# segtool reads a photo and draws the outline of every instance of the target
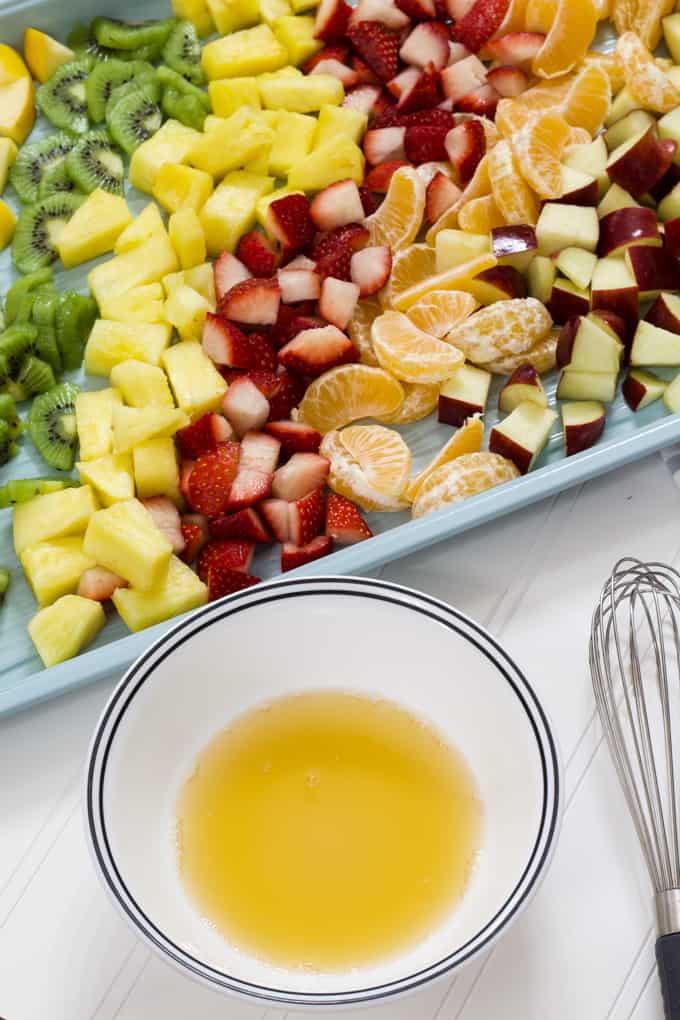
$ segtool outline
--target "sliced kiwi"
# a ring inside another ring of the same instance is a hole
[[[19,371],[24,358],[28,355],[34,353],[37,336],[37,330],[35,326],[27,323],[16,324],[9,327],[0,337],[0,356],[5,360],[8,379],[15,379]]]
[[[77,443],[77,433],[75,409],[75,399],[80,388],[68,382],[64,382],[37,396],[32,403],[27,419],[27,429],[40,454],[48,465],[59,470],[71,470],[74,462]]]
[[[56,382],[54,374],[50,365],[36,356],[32,355],[24,360],[16,381],[25,388],[29,396],[43,393],[54,387]]]
[[[38,357],[50,365],[54,373],[59,374],[62,370],[61,358],[57,342],[56,319],[56,313],[59,302],[59,295],[46,289],[40,289],[34,299],[31,316],[31,320],[38,332],[35,344],[35,352]]]
[[[118,85],[113,89],[106,106],[107,117],[111,114],[118,102],[130,95],[142,93],[148,100],[158,104],[161,97],[162,88],[154,68],[152,75],[143,74],[134,80]]]
[[[70,291],[61,294],[56,312],[56,327],[57,341],[64,370],[68,371],[77,369],[81,364],[85,344],[97,314],[97,305],[92,298]]]
[[[202,84],[205,80],[201,62],[201,47],[195,27],[190,21],[181,20],[175,26],[170,33],[162,52],[162,58],[167,65],[186,79],[196,84]]]
[[[16,445],[11,436],[8,423],[4,420],[0,420],[0,465],[5,464],[10,458],[14,456],[17,451]]]
[[[88,78],[86,84],[86,92],[89,117],[95,124],[104,120],[108,100],[116,87],[134,79],[138,80],[142,76],[153,77],[154,71],[150,64],[139,60],[126,61],[118,59],[110,59],[95,66]]]
[[[45,137],[35,142],[22,146],[10,171],[10,182],[23,202],[32,203],[38,199],[40,186],[45,175],[52,170],[63,165],[65,157],[72,149],[74,142],[73,138],[62,132]]]
[[[37,105],[42,112],[55,126],[77,134],[86,131],[89,125],[87,110],[86,80],[93,66],[93,58],[89,56],[82,56],[77,60],[61,65],[44,84],[39,87],[36,94]]]
[[[23,425],[18,415],[16,404],[12,396],[6,392],[0,395],[0,420],[6,421],[9,426],[11,438],[16,438],[23,430]]]
[[[63,490],[68,487],[73,487],[76,483],[70,479],[38,477],[31,479],[16,479],[8,481],[4,488],[7,505],[12,505],[27,502],[37,496]]]
[[[138,87],[133,82],[116,89],[107,104],[106,118],[108,127],[113,140],[127,153],[131,154],[145,141],[149,139],[161,126],[163,119],[154,90],[145,83]],[[160,91],[160,86],[155,82],[155,87]]]
[[[44,284],[52,281],[52,273],[50,268],[46,267],[37,271],[21,277],[8,289],[5,299],[5,319],[8,326],[15,320],[20,303],[26,294]]]
[[[162,101],[162,110],[167,118],[176,120],[187,126],[199,131],[202,131],[207,114],[205,108],[195,97],[180,93],[172,87],[164,90]]]
[[[39,200],[47,198],[54,194],[73,193],[78,190],[76,185],[67,172],[65,160],[49,169],[43,174],[38,193]]]
[[[89,193],[98,188],[102,188],[112,193],[122,195],[125,169],[123,158],[119,150],[114,144],[106,128],[102,128],[87,133],[78,141],[68,156],[66,162],[66,170],[73,185],[83,192]]]
[[[159,21],[128,23],[102,16],[93,20],[90,30],[98,45],[111,49],[116,49],[130,51],[136,51],[144,47],[158,47],[158,53],[160,53],[176,23],[176,18],[170,18]]]
[[[61,231],[72,215],[84,200],[84,195],[63,193],[50,196],[31,206],[24,206],[19,216],[12,244],[12,258],[17,269],[23,273],[30,273],[52,262],[58,256],[56,245]]]

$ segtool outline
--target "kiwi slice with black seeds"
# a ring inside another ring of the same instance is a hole
[[[176,71],[165,65],[161,64],[155,71],[158,80],[163,88],[169,87],[183,95],[187,95],[193,97],[202,104],[205,109],[206,113],[210,113],[212,109],[212,105],[208,93],[203,89],[193,84]]]
[[[12,244],[12,258],[17,269],[23,273],[31,273],[55,260],[58,254],[56,246],[61,232],[72,215],[84,200],[85,195],[74,193],[70,194],[65,193],[53,195],[33,205],[24,207],[19,216]]]
[[[68,371],[77,369],[82,362],[84,347],[97,315],[97,304],[92,298],[70,291],[61,293],[56,312],[56,327],[57,341],[64,370]]]
[[[201,62],[201,47],[195,27],[190,21],[180,20],[171,31],[162,51],[162,58],[169,67],[194,84],[202,84],[205,80]]]
[[[35,397],[27,417],[27,429],[39,452],[48,465],[56,469],[67,471],[73,468],[77,443],[77,433],[75,409],[75,400],[80,388],[68,382],[64,382]]]
[[[107,48],[132,51],[149,46],[160,46],[159,52],[165,44],[176,23],[176,18],[170,18],[159,21],[128,23],[102,16],[94,19],[90,28],[91,33],[99,45]]]
[[[125,170],[123,158],[119,150],[114,144],[106,128],[102,128],[87,133],[76,144],[66,159],[66,170],[72,183],[83,192],[90,193],[99,187],[115,194],[122,195]]]
[[[65,158],[74,145],[74,138],[62,132],[44,137],[38,141],[21,146],[9,176],[10,182],[23,202],[32,203],[38,199],[40,186],[45,175],[50,171],[62,165]]]
[[[18,415],[15,401],[10,394],[4,393],[0,393],[0,420],[6,421],[9,427],[10,435],[13,439],[17,438],[23,430],[23,425]]]
[[[25,388],[29,396],[45,392],[55,386],[56,382],[54,374],[50,365],[36,356],[32,355],[24,360],[17,378],[17,383]]]
[[[155,72],[152,66],[144,61],[136,60],[125,61],[115,58],[96,65],[89,76],[86,83],[86,91],[88,111],[91,120],[97,124],[105,119],[106,105],[114,89],[118,86],[134,79],[147,78],[153,77]]]
[[[5,299],[5,319],[8,327],[15,320],[20,303],[26,294],[44,284],[51,283],[53,279],[51,269],[46,267],[17,279],[8,290]]]
[[[82,56],[77,60],[61,65],[44,84],[39,87],[36,94],[37,105],[44,115],[56,126],[76,134],[86,131],[89,125],[87,110],[86,81],[94,62],[92,56]]]
[[[161,107],[166,118],[176,120],[187,126],[199,131],[202,131],[207,114],[204,105],[193,96],[182,94],[173,88],[168,87],[164,90]]]
[[[41,200],[55,194],[73,193],[78,190],[74,182],[69,175],[64,161],[50,168],[43,174],[38,193],[38,198]]]
[[[56,313],[59,302],[59,295],[42,288],[36,295],[33,303],[31,319],[38,332],[35,344],[35,354],[49,365],[57,375],[62,371],[61,357],[57,343],[56,318]]]
[[[12,457],[16,454],[17,448],[10,434],[10,429],[8,424],[5,420],[0,420],[0,465],[4,465]],[[5,568],[0,568],[0,602],[8,585],[8,576]]]
[[[70,479],[39,477],[30,479],[11,479],[4,488],[8,504],[12,505],[29,501],[35,497],[75,486],[76,482]]]
[[[147,140],[161,127],[163,118],[155,89],[161,90],[155,79],[152,88],[147,82],[137,87],[133,82],[115,89],[107,105],[106,120],[112,139],[130,156],[143,142]]]
[[[26,323],[11,325],[0,337],[0,357],[4,360],[6,368],[6,379],[15,379],[26,356],[34,353],[37,336],[37,329],[33,325]]]

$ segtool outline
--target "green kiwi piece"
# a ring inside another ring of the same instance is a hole
[[[63,162],[52,167],[44,173],[39,187],[38,198],[41,200],[55,194],[69,193],[73,193],[78,190],[74,182],[68,174],[64,160]]]
[[[98,63],[91,72],[86,83],[86,91],[88,111],[90,118],[95,124],[104,120],[107,102],[115,88],[124,83],[138,78],[142,75],[149,77],[153,76],[154,71],[150,64],[138,60],[126,61],[114,58],[107,61]]]
[[[114,194],[122,195],[125,170],[123,158],[106,129],[102,128],[89,132],[81,137],[67,157],[66,170],[73,184],[81,191],[89,193],[100,187]]]
[[[0,488],[0,510],[10,506],[9,496],[8,489],[7,485]],[[4,570],[4,568],[0,568],[0,570]],[[0,597],[0,605],[2,601]]]
[[[31,354],[23,363],[16,381],[20,385],[24,386],[30,396],[43,393],[55,386],[56,380],[51,366],[46,362]]]
[[[15,402],[19,403],[28,399],[29,394],[27,392],[24,386],[11,379],[5,384],[4,390],[14,398]]]
[[[23,425],[18,415],[15,401],[9,393],[2,393],[0,396],[0,420],[6,421],[9,426],[11,438],[15,439],[20,435],[23,430]]]
[[[4,464],[17,453],[17,448],[10,434],[9,426],[7,422],[0,420],[0,465]]]
[[[61,294],[56,313],[56,325],[57,341],[64,370],[68,371],[78,369],[82,361],[84,347],[97,314],[97,306],[93,299],[71,291],[67,291]]]
[[[4,488],[7,505],[12,505],[27,502],[37,496],[63,490],[68,487],[73,487],[77,484],[73,480],[66,478],[37,477],[32,479],[16,479],[8,481]]]
[[[44,84],[39,87],[36,94],[37,105],[44,115],[57,127],[78,134],[85,132],[89,125],[87,110],[86,80],[93,66],[93,58],[89,56],[82,56],[77,60],[61,65]]]
[[[210,113],[212,109],[210,98],[207,92],[203,89],[198,87],[185,79],[182,75],[165,65],[161,64],[155,71],[158,80],[163,88],[169,87],[184,95],[195,97],[197,101],[201,103],[205,109],[206,113]]]
[[[205,80],[201,62],[201,47],[195,27],[190,21],[180,20],[175,26],[170,33],[162,51],[162,58],[169,67],[194,84],[202,84]]]
[[[25,294],[48,282],[52,282],[52,270],[47,267],[19,278],[8,290],[5,299],[5,318],[7,327],[15,320],[20,303]]]
[[[101,16],[94,19],[91,25],[90,30],[98,45],[111,49],[116,49],[129,51],[151,46],[157,46],[161,49],[165,44],[176,23],[176,18],[170,18],[160,21],[152,21],[133,23],[127,23],[117,20]]]
[[[0,567],[0,606],[4,601],[5,595],[10,585],[11,578],[10,571],[4,567]]]
[[[72,215],[85,199],[85,195],[74,193],[60,193],[48,197],[31,206],[25,206],[20,212],[12,244],[12,258],[17,269],[23,273],[31,273],[40,268],[48,265],[57,258],[56,244],[61,231]]]
[[[9,380],[9,370],[7,358],[5,353],[0,353],[0,386],[4,386]],[[6,394],[0,392],[0,396],[5,396]]]
[[[36,327],[38,333],[35,345],[35,351],[37,356],[49,364],[55,374],[59,374],[62,370],[61,358],[57,342],[56,319],[56,311],[60,300],[57,294],[41,289],[36,295],[32,306],[31,320]]]
[[[158,100],[151,97],[153,93],[147,87],[146,83],[139,87],[131,84],[121,86],[113,94],[107,105],[106,119],[110,133],[114,140],[126,153],[131,154],[145,141],[149,139],[161,126],[163,119],[161,111],[157,104]],[[120,89],[128,90],[124,94],[120,94]]]
[[[19,371],[24,358],[28,355],[34,353],[37,336],[37,330],[35,326],[27,323],[17,324],[9,327],[0,337],[0,354],[6,362],[6,370],[8,379],[15,379]]]
[[[157,104],[160,102],[162,88],[154,69],[152,75],[143,74],[134,80],[122,84],[114,88],[107,102],[107,118],[112,112],[118,102],[130,95],[141,93],[150,101]]]
[[[202,131],[207,114],[203,104],[197,100],[194,96],[182,94],[175,89],[167,86],[164,91],[161,106],[166,118],[176,120],[189,127]]]
[[[35,398],[28,413],[27,422],[27,429],[40,454],[49,466],[64,471],[71,470],[74,464],[77,441],[77,433],[75,409],[75,399],[80,388],[68,382],[64,382],[55,386]]]
[[[66,156],[72,149],[74,142],[73,138],[62,132],[44,137],[38,141],[21,146],[9,176],[10,182],[23,202],[32,203],[38,199],[41,182],[48,172],[62,165]]]

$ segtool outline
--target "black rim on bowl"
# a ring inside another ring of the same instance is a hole
[[[539,883],[554,848],[560,813],[561,790],[558,754],[546,715],[534,692],[518,666],[483,628],[448,604],[411,589],[378,580],[347,577],[320,577],[282,580],[258,586],[200,608],[161,637],[131,666],[113,693],[103,713],[93,737],[86,778],[86,823],[96,866],[113,901],[134,929],[155,949],[190,975],[210,985],[248,998],[285,1006],[342,1006],[370,1004],[411,990],[446,974],[490,946],[530,900]],[[203,629],[257,605],[303,597],[331,597],[335,596],[367,598],[407,608],[446,626],[473,644],[482,655],[489,659],[511,687],[525,713],[536,741],[542,771],[542,803],[538,828],[530,856],[519,879],[499,910],[476,935],[449,955],[420,970],[384,984],[330,993],[311,993],[276,988],[245,981],[203,963],[172,940],[146,915],[121,876],[111,849],[104,810],[104,786],[111,749],[118,727],[143,684],[173,651]]]

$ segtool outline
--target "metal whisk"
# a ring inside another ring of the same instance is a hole
[[[677,827],[680,810],[680,744],[680,575],[668,565],[642,562],[629,558],[620,560],[605,585],[593,616],[589,652],[589,661],[595,695],[603,727],[654,886],[658,935],[655,952],[667,1019],[680,1020],[680,835]]]

